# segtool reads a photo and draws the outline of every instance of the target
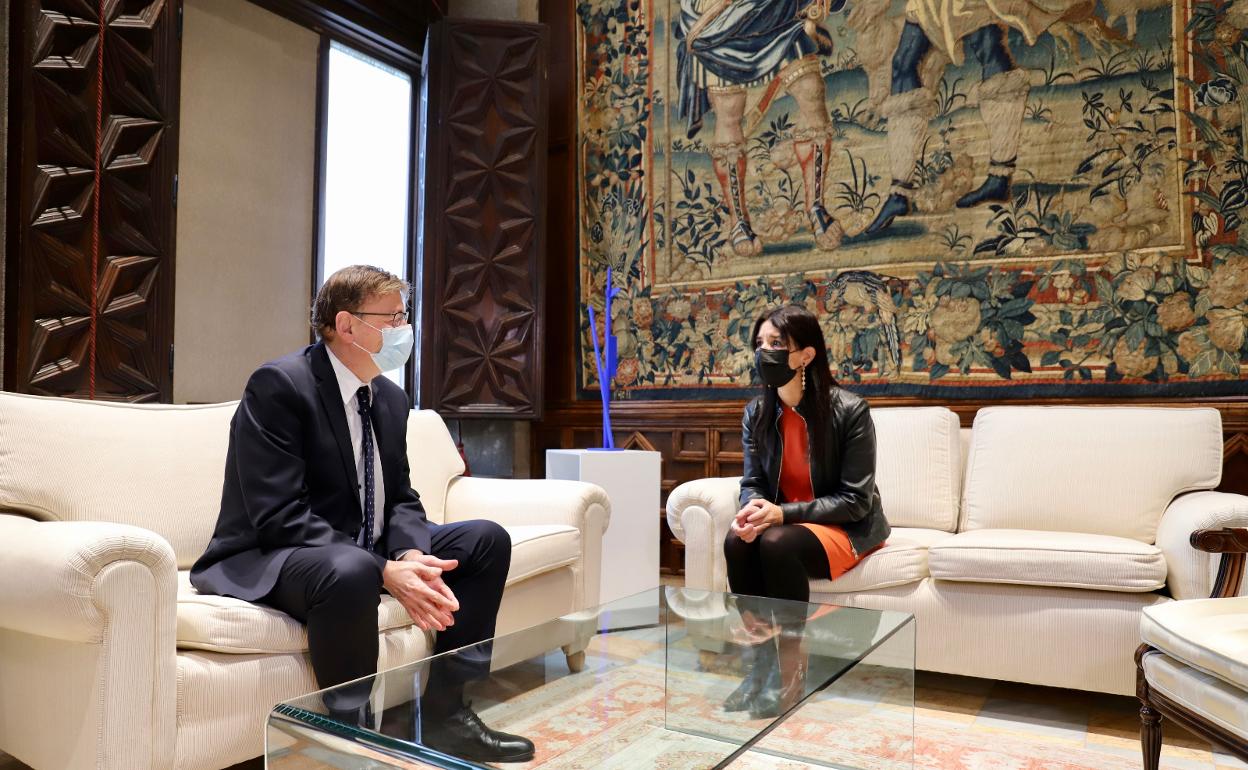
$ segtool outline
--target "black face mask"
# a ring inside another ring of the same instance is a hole
[[[796,375],[797,371],[788,365],[790,350],[760,349],[756,353],[756,369],[760,378],[765,385],[778,388],[790,382]]]

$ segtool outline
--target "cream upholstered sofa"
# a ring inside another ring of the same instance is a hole
[[[238,600],[197,594],[187,580],[187,570],[206,546],[218,513],[232,404],[200,406],[138,406],[0,394],[0,749],[37,769],[114,768],[119,770],[218,769],[262,753],[264,719],[274,703],[315,690],[303,626],[280,612]],[[609,502],[600,487],[579,482],[494,480],[462,477],[463,463],[441,419],[433,412],[412,412],[408,437],[412,480],[432,521],[491,518],[509,529],[514,553],[498,622],[501,633],[598,604],[602,534],[608,522]],[[433,637],[414,627],[398,602],[386,595],[379,606],[380,667],[387,668],[428,656]],[[585,640],[534,640],[548,649],[563,643],[574,667]],[[524,657],[540,651],[512,649],[506,655]]]
[[[812,600],[844,605],[911,612],[917,620],[916,666],[924,670],[1121,694],[1135,693],[1134,653],[1143,609],[1176,599],[1208,597],[1217,565],[1213,555],[1192,549],[1187,539],[1194,530],[1248,525],[1248,497],[1211,491],[1220,481],[1223,442],[1217,410],[1113,407],[992,407],[979,410],[971,430],[960,429],[956,414],[942,407],[872,409],[877,438],[877,482],[893,532],[886,545],[836,581],[812,581]],[[738,478],[691,481],[674,489],[667,502],[668,526],[685,543],[685,587],[727,591],[722,544],[738,505]],[[710,622],[703,607],[698,622]]]

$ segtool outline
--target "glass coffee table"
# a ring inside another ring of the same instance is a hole
[[[773,600],[678,588],[660,588],[496,638],[490,642],[391,669],[369,678],[281,703],[270,713],[266,735],[266,767],[276,770],[406,768],[785,768],[820,767],[886,770],[913,769],[915,622],[910,614]],[[536,745],[533,759],[523,763],[493,763],[442,752],[421,742],[428,727],[420,703],[431,668],[452,663],[452,655],[484,660],[492,653],[491,673],[468,684],[465,693],[473,709],[490,728],[527,737]],[[331,718],[323,703],[345,689],[365,693],[370,705],[358,720]],[[763,685],[763,695],[745,699],[755,709],[727,710],[724,703],[752,672]]]

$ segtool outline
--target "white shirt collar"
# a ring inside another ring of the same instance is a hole
[[[356,404],[356,394],[359,388],[366,385],[370,385],[370,400],[372,392],[371,384],[362,381],[344,364],[340,361],[327,344],[326,349],[337,380],[344,405],[354,408]]]

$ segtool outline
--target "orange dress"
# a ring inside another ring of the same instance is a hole
[[[781,430],[783,438],[783,455],[779,483],[780,494],[784,502],[808,502],[814,499],[813,487],[810,473],[809,442],[806,424],[802,416],[789,406],[782,405]],[[856,565],[862,558],[854,550],[845,531],[839,526],[804,523],[798,523],[814,534],[819,540],[827,554],[830,579],[835,579]]]

